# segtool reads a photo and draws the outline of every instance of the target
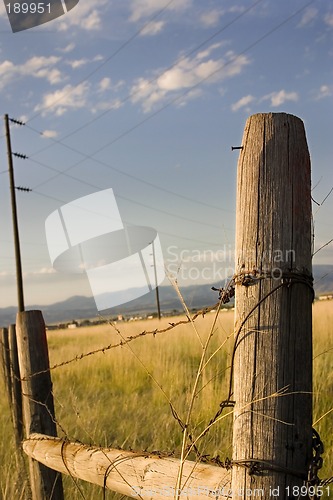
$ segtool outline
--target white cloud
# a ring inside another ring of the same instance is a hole
[[[235,14],[233,13],[239,14],[245,11],[245,7],[241,6],[234,5],[224,10],[220,9],[213,9],[205,12],[200,15],[199,20],[203,26],[208,28],[217,26],[222,16],[228,13]]]
[[[52,93],[45,94],[43,97],[42,102],[35,107],[35,111],[42,111],[42,114],[52,113],[57,116],[61,116],[66,113],[69,109],[76,110],[87,106],[88,93],[90,86],[86,81],[76,86],[73,86],[69,84],[60,89],[59,89]]]
[[[333,27],[333,12],[329,13],[327,13],[324,18],[325,23],[328,25],[328,26]]]
[[[317,94],[316,99],[319,100],[324,98],[331,97],[333,94],[333,86],[326,85],[322,85],[319,90]]]
[[[86,64],[87,64],[88,60],[84,58],[81,59],[71,60],[66,61],[66,65],[67,63],[72,69],[76,69]]]
[[[176,105],[179,107],[183,107],[191,100],[199,98],[203,93],[202,89],[196,88],[188,92],[184,96],[177,100]]]
[[[53,85],[57,83],[63,79],[63,76],[59,69],[55,67],[61,59],[60,57],[52,56],[48,57],[42,56],[33,56],[22,64],[15,65],[12,61],[6,60],[0,64],[0,89],[3,89],[13,81],[20,77],[24,77],[28,76],[36,78],[43,78]]]
[[[65,15],[53,21],[56,28],[60,31],[68,31],[70,28],[75,27],[88,31],[95,31],[101,28],[103,15],[102,12],[104,6],[108,4],[108,0],[99,0],[97,8],[96,6],[96,2],[84,1],[80,2],[76,7]]]
[[[157,34],[162,31],[163,28],[165,24],[163,21],[154,21],[156,22],[151,22],[144,27],[141,31],[140,34],[143,36],[152,36]]]
[[[223,11],[217,9],[213,9],[213,10],[205,12],[200,16],[200,20],[202,24],[206,27],[212,27],[216,26],[219,22],[220,19],[223,14]]]
[[[56,138],[58,136],[58,132],[54,130],[44,130],[42,134],[41,134],[43,138]]]
[[[103,92],[110,89],[111,87],[111,79],[107,77],[105,77],[99,82],[98,86],[98,90],[101,92]]]
[[[71,52],[75,48],[75,44],[72,42],[73,43],[69,43],[66,47],[58,49],[60,52],[67,53]]]
[[[72,60],[67,60],[64,62],[72,68],[72,69],[76,69],[89,63],[93,62],[97,62],[103,60],[103,56],[99,55],[97,55],[90,59],[84,58]]]
[[[318,9],[317,9],[314,7],[308,7],[304,12],[300,21],[298,25],[298,27],[303,27],[307,25],[314,19],[315,19],[318,13]]]
[[[296,101],[298,100],[298,96],[297,92],[286,92],[285,90],[281,90],[278,92],[273,92],[265,96],[260,100],[270,100],[271,102],[271,106],[273,107],[277,107],[282,105],[283,104],[287,101]]]
[[[34,76],[40,78],[45,78],[52,85],[56,84],[63,80],[64,78],[62,74],[59,70],[54,68],[54,69],[49,70],[48,68],[44,68],[35,72]]]
[[[95,9],[83,20],[82,25],[83,28],[89,31],[92,30],[98,30],[101,26],[101,18],[97,10]]]
[[[108,90],[110,90],[114,92],[118,92],[125,84],[125,81],[121,80],[115,83],[112,82],[111,78],[107,77],[105,77],[101,79],[97,85],[97,93],[102,93]]]
[[[15,273],[6,271],[0,271],[0,278],[4,278],[11,277],[15,276]]]
[[[207,49],[206,49],[197,53],[196,57],[198,60],[203,59],[204,59],[210,56],[213,51],[223,46],[226,43],[221,42],[210,45]]]
[[[255,100],[255,98],[251,95],[247,95],[238,100],[238,101],[231,106],[232,111],[238,111],[240,108],[248,106],[249,104]]]
[[[175,93],[194,88],[200,84],[207,85],[218,82],[236,75],[240,74],[244,67],[249,64],[249,60],[245,55],[237,56],[232,51],[228,51],[223,58],[215,59],[209,58],[213,50],[221,46],[219,44],[215,44],[201,52],[192,58],[186,57],[181,58],[171,69],[167,70],[154,80],[142,78],[137,79],[132,87],[132,103],[141,103],[144,112],[148,112],[159,102],[165,100],[170,93]]]
[[[94,84],[85,81],[76,86],[68,84],[62,88],[52,92],[44,94],[40,103],[34,107],[35,111],[41,111],[43,116],[50,114],[57,116],[61,116],[70,110],[73,111],[84,108],[94,113],[108,109],[119,109],[123,104],[123,100],[114,98],[114,94],[120,90],[125,82],[121,80],[115,83],[108,77],[104,77],[98,83]],[[57,134],[53,131],[44,131],[44,137],[51,137],[51,134]],[[107,93],[107,99],[101,97]]]
[[[99,101],[92,106],[90,111],[94,114],[100,111],[111,110],[111,109],[115,110],[120,108],[123,106],[123,102],[119,99],[116,99],[112,101]]]
[[[32,274],[38,275],[41,274],[41,275],[48,274],[52,274],[56,273],[56,270],[52,267],[44,267],[38,270],[33,272]]]
[[[165,7],[165,0],[132,0],[131,5],[131,10],[130,21],[136,22],[144,18],[150,17],[157,13]],[[176,0],[166,7],[168,10],[173,11],[180,12],[190,7],[192,3],[192,0]]]

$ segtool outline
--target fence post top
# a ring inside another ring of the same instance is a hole
[[[303,124],[303,120],[299,117],[295,115],[285,112],[271,112],[263,113],[265,112],[261,112],[250,115],[247,120],[254,118],[264,118],[266,117],[272,119],[284,118],[300,120]]]

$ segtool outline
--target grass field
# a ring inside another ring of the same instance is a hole
[[[170,400],[181,417],[185,415],[202,350],[192,326],[188,324],[173,329],[163,334],[149,335],[133,340],[129,345],[108,350],[52,370],[58,430],[58,435],[90,444],[139,450],[180,451],[182,432],[178,423],[170,413]],[[324,465],[319,477],[333,476],[333,413],[328,413],[333,407],[333,302],[317,302],[314,306],[314,421],[325,445]],[[195,433],[199,432],[216,412],[221,401],[227,397],[228,380],[232,339],[227,340],[233,330],[233,312],[219,314],[209,353],[224,345],[210,362],[204,372],[194,404],[192,423]],[[51,366],[112,343],[120,342],[119,335],[109,324],[72,330],[53,331],[48,333]],[[0,428],[0,498],[11,500],[26,498],[24,491],[24,478],[17,476],[14,452],[14,441],[7,402],[1,380]],[[200,451],[213,456],[219,455],[223,459],[232,456],[231,437],[232,417],[227,417],[214,427],[199,444]],[[66,500],[103,498],[102,488],[78,481],[79,490],[70,477],[64,477]],[[160,321],[148,320],[129,323],[117,323],[122,335],[127,337],[143,331],[166,327],[169,321],[176,322],[177,318],[165,318]],[[195,322],[198,334],[204,339],[209,333],[214,314],[210,313],[204,318],[198,318]],[[117,498],[112,492],[106,492],[106,499]]]

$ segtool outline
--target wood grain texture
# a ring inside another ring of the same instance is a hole
[[[12,404],[12,392],[10,370],[10,362],[9,339],[8,328],[0,328],[1,356],[2,373],[5,389],[10,408]]]
[[[49,360],[45,326],[41,311],[34,311],[18,312],[16,324],[18,356],[22,388],[22,400],[25,435],[29,436],[32,432],[36,432],[56,436],[56,429],[51,377],[49,371]],[[63,500],[63,493],[61,476],[54,471],[30,458],[29,463],[30,480],[33,500]],[[45,371],[36,376],[32,374]]]
[[[33,434],[23,444],[24,451],[30,456],[64,474],[90,482],[130,497],[136,498],[162,500],[167,497],[174,498],[178,471],[180,463],[179,459],[150,454],[145,452],[139,453],[115,449],[100,448],[62,440],[39,434]],[[181,498],[190,500],[220,498],[229,498],[231,474],[223,468],[211,465],[186,461],[184,467]]]
[[[310,161],[303,123],[299,118],[285,113],[251,115],[246,124],[238,166],[237,204],[236,215],[236,273],[258,271],[259,275],[275,273],[276,278],[267,277],[250,286],[238,284],[236,288],[235,321],[235,331],[254,307],[239,336],[234,365],[234,398],[236,402],[234,417],[233,450],[233,461],[256,460],[269,462],[274,466],[292,470],[305,476],[312,456],[311,442],[312,406],[312,293],[309,284],[292,282],[291,286],[284,286],[272,293],[256,308],[257,303],[280,284],[282,274],[289,273],[311,277],[311,184]],[[286,485],[303,485],[302,478],[283,472],[267,471],[263,474],[250,475],[248,468],[233,466],[232,489],[236,498],[247,498],[246,494],[237,496],[241,489],[264,489],[264,498],[269,498],[270,488],[280,488],[279,499],[287,498]],[[288,395],[273,398],[269,396],[285,387]]]
[[[9,326],[9,339],[10,365],[11,380],[12,402],[12,417],[14,428],[16,443],[17,447],[21,447],[21,442],[23,438],[23,425],[22,402],[22,395],[17,348],[16,327],[14,323]]]

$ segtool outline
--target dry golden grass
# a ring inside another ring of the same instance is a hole
[[[182,433],[179,424],[171,415],[170,400],[180,416],[184,420],[201,355],[202,349],[191,325],[187,324],[162,334],[150,335],[134,340],[127,345],[96,354],[52,370],[57,419],[59,423],[59,435],[89,443],[129,449],[167,450],[181,450]],[[324,467],[320,477],[332,476],[333,453],[332,432],[333,412],[327,413],[332,409],[333,377],[333,302],[317,302],[314,306],[314,421],[319,420],[316,426],[325,444]],[[211,360],[205,370],[195,398],[191,421],[197,436],[219,408],[219,403],[227,397],[230,360],[233,341],[229,340]],[[119,335],[109,324],[72,330],[52,331],[48,333],[51,365],[59,364],[76,356],[120,341]],[[1,438],[0,445],[0,496],[8,500],[19,498],[23,487],[15,480],[15,464],[13,460],[13,440],[7,403],[3,395],[1,404],[0,425]],[[228,417],[217,424],[199,444],[199,449],[212,456],[219,455],[223,458],[232,457],[231,438],[232,418]],[[178,318],[165,318],[160,321],[150,320],[116,324],[124,338],[144,331],[167,327],[170,321],[176,322]],[[233,329],[233,312],[219,314],[217,325],[207,357],[223,344]],[[203,340],[208,336],[214,314],[209,314],[204,318],[199,318],[195,321],[199,333]],[[102,498],[101,488],[80,481],[80,489],[86,499]],[[82,497],[70,478],[64,478],[67,499],[75,500]],[[117,498],[112,492],[107,492],[106,498]]]

